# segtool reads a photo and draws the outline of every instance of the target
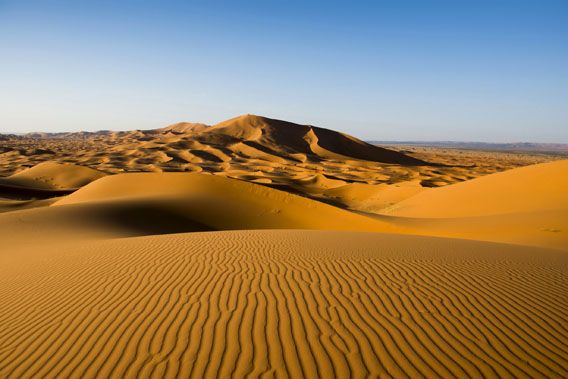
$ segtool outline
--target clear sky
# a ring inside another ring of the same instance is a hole
[[[0,0],[0,132],[150,129],[181,121],[216,123],[238,115],[250,113],[339,130],[367,140],[457,140],[500,142],[568,142],[568,1],[447,0],[303,1],[50,1]]]

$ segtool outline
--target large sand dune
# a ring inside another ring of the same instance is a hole
[[[182,234],[102,241],[66,247],[16,249],[0,254],[0,377],[21,378],[261,377],[360,377],[561,378],[568,377],[568,256],[558,251],[478,242],[370,233],[310,231],[232,231]]]
[[[110,238],[194,231],[249,229],[312,229],[399,232],[403,228],[384,221],[364,216],[310,199],[256,184],[202,173],[127,173],[107,176],[92,183],[71,194],[57,200],[48,207],[17,211],[0,214],[0,238],[7,244],[18,246],[27,244],[50,243],[59,244],[80,239]]]

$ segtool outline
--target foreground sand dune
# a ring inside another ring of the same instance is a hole
[[[474,217],[452,218],[403,218],[387,217],[389,222],[400,227],[400,231],[409,234],[414,234],[497,242],[531,246],[552,248],[568,250],[568,209],[527,212],[522,212],[500,215]]]
[[[193,233],[102,241],[67,247],[14,249],[0,253],[0,378],[37,378],[246,377],[359,377],[562,378],[568,377],[568,256],[560,251],[469,241],[371,233],[317,231],[276,231],[272,230]]]

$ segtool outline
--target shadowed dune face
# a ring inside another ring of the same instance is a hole
[[[262,372],[278,377],[437,377],[484,378],[502,377],[559,378],[568,376],[568,297],[568,257],[555,251],[477,242],[366,233],[310,231],[235,231],[157,236],[95,242],[86,245],[39,249],[21,249],[0,255],[0,375],[9,377],[145,378],[183,377],[198,378],[261,376]]]

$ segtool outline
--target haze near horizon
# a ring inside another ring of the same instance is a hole
[[[5,40],[0,59],[0,132],[125,130],[158,128],[180,121],[214,124],[238,115],[249,113],[342,131],[367,140],[444,140],[501,142],[549,142],[568,143],[568,112],[564,104],[568,94],[568,53],[565,48],[568,39],[567,4],[561,1],[482,2],[456,3],[447,1],[421,2],[294,2],[283,4],[250,1],[238,6],[229,2],[154,2],[133,2],[85,4],[66,2],[9,1],[0,3],[0,32],[9,37]]]

